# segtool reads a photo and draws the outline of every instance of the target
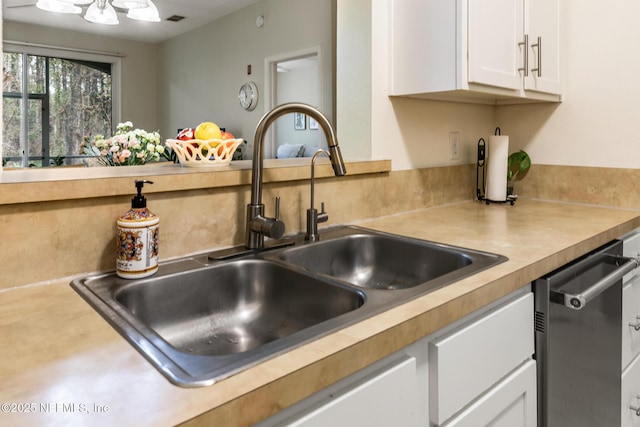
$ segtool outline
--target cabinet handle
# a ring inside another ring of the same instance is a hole
[[[636,320],[638,320],[638,322],[634,323],[629,323],[629,326],[634,328],[636,332],[637,331],[640,331],[640,316],[636,316]]]
[[[519,68],[518,67],[518,71],[523,71],[524,76],[527,77],[528,75],[528,34],[524,34],[524,41],[519,43],[518,42],[518,46],[523,46],[523,67]]]
[[[542,70],[541,57],[542,59],[541,50],[542,50],[541,43],[541,36],[537,37],[537,42],[536,44],[532,44],[531,46],[532,50],[534,47],[537,48],[537,67],[531,69],[532,72],[537,73],[537,76],[540,77],[542,76]]]

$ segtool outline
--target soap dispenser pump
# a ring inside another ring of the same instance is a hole
[[[120,277],[128,279],[134,279],[146,277],[155,273],[158,269],[159,225],[159,217],[146,208],[146,199],[142,193],[144,183],[153,184],[150,180],[136,180],[137,195],[132,198],[131,208],[117,220],[116,247],[116,274]]]

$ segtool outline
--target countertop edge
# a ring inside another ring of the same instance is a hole
[[[19,170],[0,173],[0,205],[102,197],[131,195],[132,180],[143,177],[154,182],[153,186],[144,189],[149,194],[162,192],[249,185],[251,181],[251,160],[236,161],[228,166],[213,168],[187,168],[167,163],[122,167],[78,168],[55,170],[28,170],[29,174]],[[290,181],[310,178],[310,158],[297,158],[295,159],[265,159],[263,179],[264,183]],[[346,160],[345,164],[349,175],[356,175],[391,172],[391,160]],[[328,159],[320,158],[315,172],[316,178],[326,178],[334,175]]]

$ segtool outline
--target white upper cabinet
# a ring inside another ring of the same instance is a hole
[[[525,79],[525,89],[561,95],[560,46],[560,0],[528,0],[524,2],[526,6],[525,25],[525,34],[528,34],[529,51],[529,72]]]
[[[560,0],[389,0],[390,32],[390,72],[389,95],[495,104],[542,101],[559,102],[561,93],[560,66]]]
[[[521,65],[523,58],[520,42],[524,39],[523,0],[469,0],[468,5],[468,82],[483,84],[519,91],[523,85]]]

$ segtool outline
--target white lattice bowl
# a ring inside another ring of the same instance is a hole
[[[222,166],[228,165],[232,159],[234,153],[238,147],[243,141],[243,139],[230,139],[222,140],[218,139],[204,140],[200,140],[196,139],[184,141],[183,140],[167,139],[166,144],[173,149],[182,165],[188,167],[199,167]]]

